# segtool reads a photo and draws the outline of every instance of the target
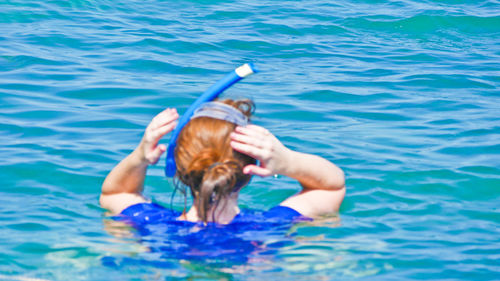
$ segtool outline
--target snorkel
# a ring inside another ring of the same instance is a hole
[[[176,164],[174,155],[178,137],[183,128],[190,120],[195,110],[205,103],[212,101],[218,97],[223,91],[242,79],[254,73],[258,72],[256,68],[251,62],[243,65],[228,73],[225,77],[218,81],[208,89],[199,97],[192,104],[178,121],[178,124],[172,134],[167,150],[165,173],[167,177],[173,177],[176,172]]]

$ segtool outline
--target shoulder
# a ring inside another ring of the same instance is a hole
[[[293,221],[311,220],[313,219],[306,216],[305,216],[294,209],[286,206],[279,205],[272,208],[263,214],[268,218],[271,219],[279,219]]]
[[[232,223],[250,222],[255,223],[289,223],[307,220],[313,220],[310,218],[305,216],[293,209],[289,207],[279,205],[281,206],[276,206],[266,211],[242,210],[240,214],[236,216]]]
[[[123,193],[107,194],[102,193],[99,200],[101,206],[109,211],[113,214],[118,214],[129,207],[141,203],[145,203],[149,202],[142,194],[134,193],[129,193],[121,192]]]
[[[176,221],[180,214],[181,213],[164,207],[158,204],[154,203],[139,203],[130,206],[125,209],[116,217],[119,219],[136,224],[154,223],[172,221]]]
[[[342,188],[329,190],[317,189],[309,189],[305,188],[300,192],[288,198],[281,203],[280,206],[285,206],[295,210],[304,215],[310,217],[314,217],[326,214],[338,212],[346,191],[344,185]]]

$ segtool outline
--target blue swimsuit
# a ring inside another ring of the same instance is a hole
[[[286,236],[288,230],[296,222],[313,220],[288,207],[280,206],[274,207],[267,211],[244,210],[237,215],[230,224],[224,225],[209,223],[205,226],[201,223],[196,223],[177,220],[181,213],[164,207],[154,203],[141,203],[129,207],[123,211],[116,219],[127,222],[136,228],[142,244],[150,248],[152,252],[159,254],[162,259],[179,259],[221,263],[244,263],[251,257],[257,255],[261,256],[274,253],[280,247],[290,241]]]

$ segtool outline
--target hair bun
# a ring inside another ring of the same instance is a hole
[[[242,169],[239,163],[232,159],[228,159],[223,162],[216,162],[208,167],[203,176],[198,198],[198,208],[201,218],[205,221],[207,221],[207,211],[213,204],[217,204],[220,199],[225,197],[232,193],[236,188],[238,181],[242,174]]]
[[[230,144],[231,140],[230,136],[236,125],[232,123],[210,118],[195,118],[188,123],[179,134],[175,151],[175,160],[177,164],[176,179],[183,184],[189,187],[198,211],[199,217],[207,223],[207,214],[210,210],[217,209],[216,213],[225,208],[223,204],[218,207],[218,203],[224,201],[224,197],[231,196],[232,192],[237,192],[250,181],[251,175],[243,173],[243,166],[257,163],[254,158],[234,150]],[[218,101],[234,107],[240,111],[249,118],[255,107],[252,101],[247,99],[241,100],[224,99]]]

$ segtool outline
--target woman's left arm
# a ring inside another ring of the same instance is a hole
[[[117,165],[113,169],[106,178],[103,184],[100,199],[100,203],[102,207],[109,210],[112,214],[117,214],[129,206],[139,203],[148,202],[142,193],[147,167],[157,163],[160,157],[166,150],[166,146],[162,144],[158,145],[159,140],[166,134],[173,130],[179,117],[176,110],[168,108],[157,115],[146,128],[143,138],[137,148]]]
[[[314,217],[326,214],[337,212],[343,200],[345,193],[345,183],[344,172],[335,164],[320,156],[294,151],[287,148],[272,134],[266,129],[262,127],[254,125],[249,125],[245,127],[236,127],[235,131],[231,134],[231,146],[237,151],[259,160],[260,165],[248,165],[243,168],[244,174],[251,174],[266,177],[275,174],[281,174],[298,180],[302,187],[301,191],[283,201],[280,205],[289,207],[308,217]]]

